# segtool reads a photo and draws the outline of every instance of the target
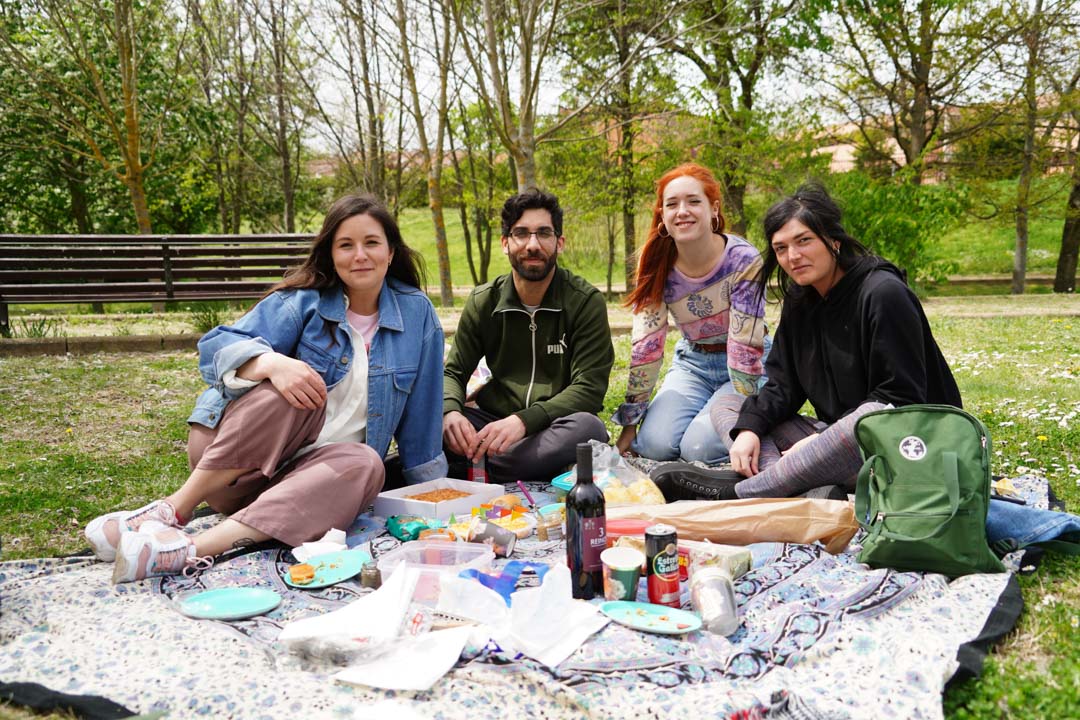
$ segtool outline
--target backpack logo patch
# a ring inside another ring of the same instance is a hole
[[[909,436],[900,441],[898,448],[899,452],[906,460],[917,461],[923,459],[927,453],[927,447],[924,441],[920,438],[916,436]]]

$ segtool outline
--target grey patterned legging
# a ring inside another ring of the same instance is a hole
[[[738,483],[734,488],[739,498],[758,497],[792,497],[821,486],[838,485],[852,492],[862,460],[854,434],[854,426],[858,418],[869,412],[886,408],[885,404],[868,400],[832,425],[805,416],[797,415],[779,424],[762,438],[758,465],[760,473]],[[736,422],[744,397],[737,394],[715,399],[710,417],[719,434],[729,449],[732,443],[730,431]],[[814,434],[820,435],[793,454],[782,454],[800,440]]]

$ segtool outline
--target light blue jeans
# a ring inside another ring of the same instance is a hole
[[[659,390],[650,403],[631,449],[645,458],[664,461],[680,459],[715,464],[726,461],[728,457],[727,450],[711,421],[709,411],[712,403],[717,397],[735,392],[728,373],[726,353],[711,353],[695,351],[685,338],[680,338],[675,347],[675,355]]]
[[[1080,517],[1069,513],[1045,510],[1003,501],[991,499],[987,519],[987,541],[992,544],[1001,540],[1014,539],[1020,548],[1033,543],[1059,539],[1066,539],[1080,543]]]

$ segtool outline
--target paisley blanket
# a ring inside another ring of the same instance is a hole
[[[456,667],[427,692],[393,692],[336,684],[328,678],[337,668],[292,655],[275,642],[282,625],[294,619],[332,610],[368,591],[355,580],[317,591],[293,590],[281,581],[282,570],[294,561],[288,548],[268,548],[233,557],[192,578],[170,578],[111,586],[111,566],[86,557],[0,563],[0,680],[37,682],[64,693],[104,696],[140,713],[162,711],[173,717],[485,718],[489,717],[594,718],[784,717],[789,718],[941,718],[941,694],[956,668],[957,648],[977,636],[1009,581],[1009,574],[968,576],[951,582],[941,576],[868,569],[855,561],[856,546],[835,557],[817,546],[770,543],[751,546],[754,568],[735,583],[742,626],[728,638],[697,631],[686,636],[650,635],[610,623],[554,670],[522,656],[513,657],[494,644],[467,647]],[[176,598],[204,589],[237,586],[270,588],[283,595],[283,603],[270,614],[234,623],[188,619],[175,609]],[[378,518],[363,516],[349,532],[349,542],[383,553],[397,545]],[[563,545],[534,539],[520,542],[514,558],[562,563]],[[529,488],[539,503],[552,500],[541,484]]]

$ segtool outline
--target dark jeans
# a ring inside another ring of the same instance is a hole
[[[579,412],[555,420],[546,428],[524,438],[499,455],[488,456],[485,464],[489,480],[502,483],[523,480],[548,482],[576,461],[576,444],[595,440],[607,442],[609,437],[603,422],[591,413]],[[477,408],[466,407],[463,414],[477,430],[502,418]],[[466,459],[443,446],[450,466],[450,477],[465,478],[470,464]]]

